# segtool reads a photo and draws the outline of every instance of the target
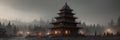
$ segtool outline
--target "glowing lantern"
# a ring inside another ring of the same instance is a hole
[[[27,32],[25,33],[29,35],[30,33],[31,32]]]

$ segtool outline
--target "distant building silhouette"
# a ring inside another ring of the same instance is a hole
[[[119,15],[118,22],[118,26],[120,26],[120,17]]]
[[[112,20],[107,24],[110,26],[114,26],[114,21]]]
[[[14,31],[13,26],[14,28],[13,24],[11,24],[10,20],[9,22],[6,26],[7,33],[5,33],[9,36],[10,36],[14,35]]]
[[[1,21],[0,23],[0,39],[2,37],[6,37],[7,35],[6,36],[6,31],[5,26],[1,24]]]

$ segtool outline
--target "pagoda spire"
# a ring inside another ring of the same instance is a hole
[[[61,10],[72,10],[67,3],[66,1],[65,3]]]

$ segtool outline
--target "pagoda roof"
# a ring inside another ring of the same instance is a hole
[[[62,12],[57,14],[70,14],[74,15],[76,14],[72,13]]]
[[[65,16],[61,16],[59,17],[55,17],[56,19],[61,18],[72,18],[77,19],[77,17],[71,17]]]
[[[59,22],[55,22],[51,24],[63,23],[70,23],[79,24],[76,22],[71,22],[65,21],[61,21]]]
[[[56,29],[61,28],[72,29],[81,29],[81,27],[75,27],[77,26],[73,27],[75,26],[71,27],[66,27],[63,26],[59,27],[53,27],[49,29]]]

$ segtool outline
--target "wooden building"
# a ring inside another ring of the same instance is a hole
[[[61,12],[57,14],[60,16],[56,17],[55,16],[56,21],[52,23],[50,23],[54,25],[54,27],[50,28],[51,32],[51,36],[53,37],[57,37],[55,36],[59,37],[63,36],[64,37],[69,36],[67,37],[72,37],[79,36],[79,33],[78,32],[80,28],[78,26],[77,28],[77,24],[78,24],[75,20],[78,18],[73,16],[76,14],[72,13],[73,9],[70,8],[67,4],[66,2],[65,5],[61,8],[63,9],[58,10]]]

